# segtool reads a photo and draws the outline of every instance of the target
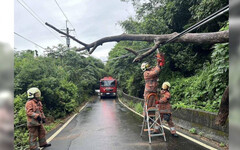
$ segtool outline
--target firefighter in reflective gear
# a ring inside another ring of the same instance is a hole
[[[160,71],[160,67],[158,64],[156,67],[152,68],[149,67],[151,66],[147,63],[143,63],[142,66],[146,65],[144,66],[146,67],[142,67],[144,72],[145,87],[144,92],[144,99],[148,102],[147,106],[150,107],[155,107],[155,99],[152,97],[151,96],[147,101],[148,96],[151,93],[157,93],[158,79],[158,75]],[[144,70],[145,68],[145,72]]]
[[[41,147],[47,147],[52,145],[46,142],[46,137],[45,139],[46,132],[43,126],[43,123],[45,123],[45,116],[43,112],[43,107],[41,101],[40,102],[41,93],[39,89],[35,87],[31,88],[27,91],[28,100],[25,106],[27,117],[27,125],[29,133],[29,138],[30,150],[39,150],[38,146],[37,145],[37,137],[38,139],[40,148]]]
[[[160,72],[162,66],[164,66],[164,58],[163,54],[158,53],[157,56],[157,65],[153,68],[150,67],[149,63],[142,63],[141,68],[144,72],[145,88],[144,92],[144,96],[145,102],[147,99],[149,94],[152,93],[157,93],[158,81],[158,75]],[[148,107],[155,107],[155,99],[154,97],[150,97],[148,101]]]
[[[171,106],[170,101],[171,95],[169,91],[169,90],[171,86],[169,82],[165,82],[162,84],[162,88],[160,92],[160,98],[157,102],[156,100],[156,104],[158,104],[158,106],[161,118],[167,121],[168,124],[170,129],[171,134],[175,137],[179,137],[178,136],[176,133],[175,127],[174,126],[174,122],[173,124],[172,119]]]

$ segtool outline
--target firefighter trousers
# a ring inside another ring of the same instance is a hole
[[[37,144],[37,139],[38,137],[39,146],[43,146],[43,145],[47,144],[45,136],[46,136],[46,132],[42,124],[39,126],[28,126],[29,136],[29,138],[30,150],[33,150],[37,148],[38,147]]]
[[[175,134],[176,132],[176,130],[174,124],[172,120],[172,115],[171,114],[161,113],[160,114],[161,120],[163,120],[167,121],[168,125],[170,129],[171,134]],[[157,122],[160,123],[160,121]]]

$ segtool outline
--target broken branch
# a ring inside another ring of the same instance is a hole
[[[126,48],[124,49],[132,53],[136,56],[138,56],[138,53],[132,49],[130,48]]]
[[[138,62],[152,53],[158,48],[161,43],[159,41],[155,43],[155,44],[151,49],[146,52],[142,54],[137,56],[133,61],[134,62]]]
[[[81,41],[80,41],[74,37],[58,29],[52,25],[47,23],[48,22],[44,23],[48,26],[61,34],[65,35],[65,36],[69,37],[75,41],[86,47],[87,45],[87,44]]]

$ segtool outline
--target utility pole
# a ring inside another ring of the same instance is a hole
[[[71,31],[75,31],[75,29],[69,29],[67,25],[68,20],[66,20],[66,29],[60,29],[66,31],[66,34],[69,35],[70,30]],[[66,44],[69,50],[70,46],[70,37],[69,36],[63,36],[61,37],[66,37]]]
[[[38,56],[38,50],[35,50],[35,54],[37,58]]]

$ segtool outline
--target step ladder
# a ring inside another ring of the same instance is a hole
[[[165,134],[162,122],[159,111],[157,107],[148,107],[148,100],[151,98],[155,98],[153,99],[157,100],[157,95],[155,93],[151,93],[147,98],[144,103],[144,115],[145,113],[143,120],[141,132],[141,138],[143,134],[143,131],[148,132],[149,142],[150,145],[151,143],[151,137],[162,136],[163,136],[165,142],[166,140]],[[155,126],[158,126],[158,128],[160,132],[158,133],[153,133]],[[159,119],[160,125],[158,122]]]

